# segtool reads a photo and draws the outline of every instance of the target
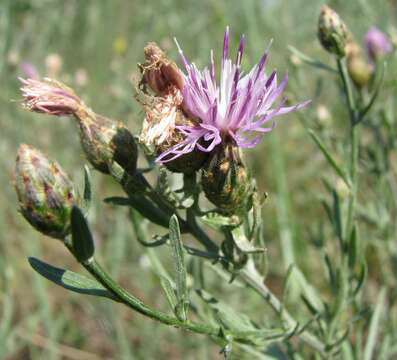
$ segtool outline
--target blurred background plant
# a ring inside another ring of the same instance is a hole
[[[205,337],[180,331],[148,320],[115,303],[68,292],[51,284],[31,271],[25,257],[33,255],[56,265],[78,271],[79,266],[58,243],[32,231],[17,212],[16,197],[12,186],[12,170],[18,145],[23,142],[34,145],[59,161],[76,184],[84,182],[84,160],[73,123],[62,118],[44,117],[21,110],[18,76],[37,78],[48,75],[71,85],[97,112],[121,120],[135,133],[140,129],[143,117],[142,109],[133,98],[133,79],[138,77],[137,63],[143,63],[143,48],[148,41],[156,41],[175,61],[179,58],[172,39],[175,35],[192,61],[207,65],[209,49],[221,50],[220,35],[229,24],[235,34],[244,33],[248,39],[247,56],[243,65],[247,69],[256,62],[268,40],[274,39],[268,69],[290,70],[289,96],[293,100],[311,98],[314,103],[302,114],[294,114],[277,122],[277,129],[253,150],[245,153],[260,190],[270,193],[263,210],[265,242],[268,254],[266,283],[276,295],[285,300],[285,306],[301,323],[313,316],[321,336],[335,338],[334,329],[321,335],[322,323],[328,314],[337,328],[342,322],[352,345],[341,336],[342,351],[334,357],[350,359],[392,359],[397,353],[395,300],[396,292],[397,244],[395,237],[397,187],[395,158],[397,65],[394,53],[386,55],[387,65],[377,100],[361,123],[356,216],[360,231],[349,233],[349,241],[357,243],[358,254],[350,254],[352,268],[347,272],[338,245],[343,244],[340,223],[352,191],[321,150],[326,148],[337,164],[344,166],[350,150],[349,115],[344,104],[343,85],[337,81],[335,60],[321,48],[317,38],[317,19],[323,1],[308,0],[278,1],[180,1],[176,0],[146,1],[91,1],[1,0],[0,5],[0,75],[3,86],[0,95],[2,112],[0,146],[3,154],[0,164],[0,179],[3,189],[0,195],[0,356],[9,359],[89,359],[112,358],[116,359],[165,358],[199,359],[220,357],[218,346]],[[95,191],[89,218],[100,257],[112,276],[153,307],[167,309],[166,298],[158,295],[161,288],[153,267],[153,252],[139,245],[125,209],[102,203],[104,198],[122,193],[111,178],[93,172],[92,186]],[[378,26],[396,43],[397,2],[381,0],[335,1],[328,2],[342,16],[361,51],[359,61],[366,65],[353,67],[367,72],[372,63],[365,55],[364,35],[372,25]],[[205,287],[218,297],[227,300],[227,305],[263,322],[273,322],[274,316],[255,293],[219,281],[219,275],[209,266],[205,271]],[[359,105],[368,103],[382,76],[381,60],[373,80],[368,76],[353,79]],[[346,274],[351,282],[365,281],[365,287],[344,313],[339,313],[340,299],[345,298],[340,286]],[[265,356],[277,358],[306,358],[311,351],[293,342],[283,355],[277,345]],[[165,267],[173,268],[168,249],[157,248],[156,252]],[[232,358],[253,358],[245,349],[233,348]],[[313,305],[314,293],[321,301]]]

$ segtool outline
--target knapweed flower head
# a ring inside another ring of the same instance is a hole
[[[213,51],[211,51],[211,65],[200,71],[194,63],[189,63],[178,44],[179,51],[186,71],[182,93],[183,99],[183,108],[187,114],[197,120],[187,125],[177,125],[176,127],[186,138],[161,154],[156,160],[163,162],[169,162],[196,149],[209,153],[219,144],[232,141],[238,146],[244,148],[251,148],[257,145],[265,134],[273,129],[274,125],[272,121],[275,117],[300,109],[309,102],[305,102],[290,106],[284,106],[285,100],[280,102],[277,106],[273,106],[284,90],[288,79],[286,74],[279,84],[275,70],[266,77],[265,73],[265,66],[268,56],[268,49],[264,53],[258,63],[246,74],[241,70],[241,65],[245,42],[244,36],[241,37],[235,61],[229,58],[229,27],[224,34],[223,51],[220,73],[220,80],[217,84]]]
[[[365,42],[367,49],[369,58],[373,61],[376,61],[380,57],[392,51],[392,44],[390,40],[385,33],[382,32],[378,27],[372,26],[365,35]]]
[[[20,80],[23,85],[21,89],[24,100],[23,104],[24,108],[30,111],[49,114],[52,115],[69,115],[73,114],[81,107],[82,103],[81,99],[75,94],[73,90],[61,82],[48,78],[44,78],[43,81],[32,79],[26,79],[20,78]]]

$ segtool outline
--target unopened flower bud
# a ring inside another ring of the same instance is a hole
[[[386,54],[392,51],[393,46],[391,41],[386,34],[376,27],[372,26],[368,31],[365,36],[365,41],[367,48],[369,58],[372,62],[376,62],[380,58]]]
[[[334,10],[327,6],[323,4],[320,14],[318,22],[318,38],[324,49],[338,57],[342,57],[345,56],[346,50],[346,43],[348,36],[348,32],[347,28],[345,24],[340,17]]]
[[[165,96],[172,88],[176,88],[182,91],[184,84],[184,78],[181,72],[175,63],[169,59],[156,43],[151,42],[144,48],[145,62],[141,67],[142,74],[143,76],[142,83],[149,86],[157,96]]]
[[[246,169],[241,159],[241,155],[238,147],[230,143],[223,146],[218,146],[211,154],[210,158],[203,168],[202,179],[202,184],[206,197],[222,212],[228,215],[237,214],[242,211],[252,189]]]
[[[70,216],[71,210],[74,205],[79,205],[79,197],[70,179],[57,162],[50,160],[40,151],[28,145],[23,144],[19,147],[17,155],[15,173],[15,186],[21,213],[30,224],[37,230],[44,234],[55,238],[62,239],[70,232]]]
[[[369,64],[360,56],[354,56],[352,57],[348,57],[347,63],[347,67],[350,78],[352,79],[355,85],[359,88],[365,87],[369,82],[372,76],[373,72],[373,67]]]
[[[83,148],[87,158],[92,165],[98,170],[104,173],[109,173],[109,165],[114,161],[120,164],[127,172],[131,173],[135,172],[138,153],[137,146],[133,136],[125,126],[120,122],[109,119],[94,113],[74,92],[71,88],[58,81],[46,78],[42,81],[29,79],[27,80],[21,79],[24,86],[21,88],[24,99],[23,106],[30,111],[60,116],[65,115],[74,115],[78,122],[80,129],[80,137]]]

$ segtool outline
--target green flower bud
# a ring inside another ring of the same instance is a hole
[[[320,42],[325,50],[339,57],[345,56],[346,52],[346,44],[349,34],[349,33],[345,24],[340,17],[334,10],[327,6],[323,4],[320,14],[318,22],[318,37]]]
[[[19,203],[21,213],[30,224],[37,230],[44,234],[55,238],[62,239],[70,232],[70,215],[73,205],[78,205],[79,199],[77,192],[74,188],[70,179],[57,162],[49,160],[43,153],[29,145],[21,144],[18,150],[16,161],[15,176],[15,187]]]
[[[206,197],[223,213],[227,215],[238,214],[245,209],[246,202],[253,190],[252,189],[250,180],[244,165],[242,162],[239,148],[230,143],[223,146],[219,146],[211,153],[210,158],[203,168],[202,179],[202,184]]]
[[[134,173],[136,168],[138,153],[137,145],[133,136],[125,126],[121,123],[94,113],[89,108],[82,108],[74,114],[78,120],[80,131],[80,138],[82,146],[88,160],[98,171],[109,174],[109,167],[113,161],[117,162],[120,166],[130,174]]]

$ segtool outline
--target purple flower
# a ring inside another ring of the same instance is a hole
[[[392,51],[392,44],[389,38],[381,30],[374,26],[372,26],[365,35],[365,41],[367,48],[368,54],[371,60],[375,61],[381,56]]]
[[[310,101],[303,102],[292,106],[284,106],[285,99],[273,107],[274,102],[282,93],[287,83],[288,78],[287,73],[279,84],[275,70],[266,77],[264,70],[268,55],[268,49],[247,75],[240,69],[245,42],[244,36],[241,36],[235,61],[229,59],[229,28],[227,27],[224,35],[223,52],[220,74],[220,84],[216,83],[214,56],[211,50],[211,65],[200,72],[194,63],[189,63],[178,44],[178,48],[187,73],[183,90],[183,106],[192,116],[198,120],[195,125],[187,125],[175,126],[184,135],[185,139],[161,154],[156,160],[163,162],[168,162],[196,149],[206,152],[210,152],[218,145],[225,142],[234,141],[237,146],[245,148],[251,148],[257,145],[265,133],[270,132],[274,126],[274,122],[269,122],[276,116],[286,114],[306,106]]]

